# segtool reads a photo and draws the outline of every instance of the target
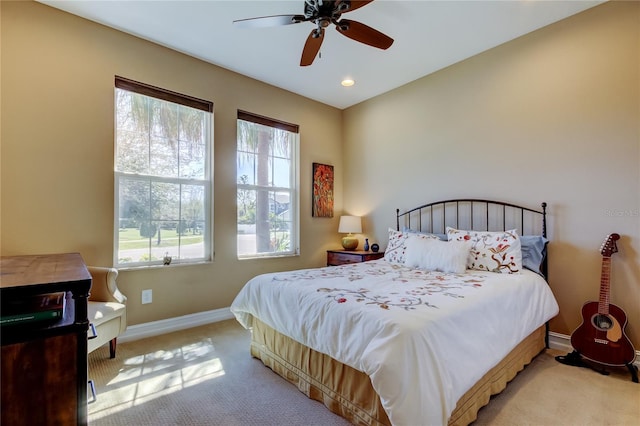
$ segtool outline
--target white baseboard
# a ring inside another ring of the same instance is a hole
[[[556,349],[564,352],[569,353],[573,352],[573,348],[570,341],[570,336],[554,332],[549,332],[549,347],[552,349]],[[635,351],[636,356],[634,363],[640,370],[640,351]]]
[[[549,334],[549,348],[554,349],[569,353],[573,352],[573,348],[570,342],[570,336],[550,331]]]
[[[118,337],[118,342],[121,343],[173,332],[234,318],[228,307],[219,309],[192,314],[129,326],[123,334]]]

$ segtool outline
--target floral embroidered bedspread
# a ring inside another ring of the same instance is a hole
[[[460,397],[528,335],[558,313],[558,305],[546,282],[538,275],[526,270],[518,274],[502,274],[469,270],[464,274],[452,274],[408,268],[381,260],[355,264],[266,274],[254,278],[245,285],[232,304],[231,310],[244,327],[251,328],[252,317],[256,317],[273,328],[301,343],[368,374],[393,425],[432,425],[445,424]]]

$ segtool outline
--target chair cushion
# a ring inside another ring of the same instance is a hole
[[[88,320],[96,327],[103,323],[120,316],[125,312],[125,305],[123,304],[111,302],[96,302],[88,301]]]

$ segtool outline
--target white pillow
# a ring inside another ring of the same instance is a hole
[[[388,262],[401,265],[405,263],[405,242],[409,235],[416,235],[422,239],[438,239],[438,237],[434,235],[420,234],[414,234],[407,232],[403,232],[397,231],[391,228],[388,228],[388,243],[384,255],[384,259]]]
[[[516,230],[500,231],[496,232],[482,231],[476,231],[458,230],[447,226],[446,232],[449,241],[469,241],[471,245],[467,263],[467,269],[481,270],[499,273],[519,273],[522,269],[522,259],[521,242]]]
[[[406,250],[405,266],[428,270],[434,270],[461,274],[465,272],[470,248],[470,244],[464,241],[460,242],[456,241],[445,242],[438,239],[427,239],[419,238],[415,235],[410,235],[405,242]]]

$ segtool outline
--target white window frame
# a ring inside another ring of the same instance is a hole
[[[255,184],[242,184],[236,181],[236,195],[241,190],[263,190],[271,192],[287,192],[290,194],[289,213],[291,223],[290,230],[290,249],[286,251],[271,251],[246,254],[241,254],[238,246],[236,252],[238,259],[245,259],[266,258],[298,256],[300,254],[299,231],[300,227],[299,206],[299,147],[300,141],[298,125],[288,123],[240,110],[238,110],[238,121],[244,121],[276,128],[287,131],[293,134],[293,140],[291,144],[291,150],[290,154],[291,164],[289,172],[289,182],[290,188],[279,187],[272,185],[263,186]],[[236,161],[238,161],[238,140],[236,146]],[[237,235],[240,236],[238,220],[236,224]]]
[[[155,238],[150,238],[148,261],[120,262],[119,254],[120,204],[120,182],[131,180],[150,183],[149,189],[154,183],[201,186],[204,194],[203,209],[204,224],[202,233],[204,250],[202,257],[182,258],[171,256],[170,265],[198,264],[213,261],[213,136],[213,103],[153,86],[116,76],[114,94],[114,239],[113,262],[114,266],[123,269],[146,267],[167,266],[167,260],[163,256],[151,261],[152,247],[151,241]],[[200,179],[173,177],[129,172],[118,170],[117,96],[117,90],[123,90],[168,102],[201,110],[206,112],[205,134],[204,177]],[[178,243],[178,251],[184,246]]]

